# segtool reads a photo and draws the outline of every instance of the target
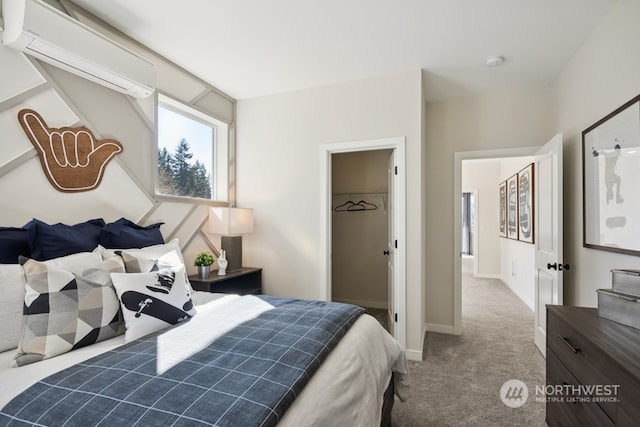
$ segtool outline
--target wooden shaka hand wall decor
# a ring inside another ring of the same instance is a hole
[[[74,128],[69,127],[55,128],[49,128],[43,118],[35,111],[28,109],[24,109],[18,112],[18,119],[26,135],[37,151],[41,165],[47,178],[53,187],[62,192],[76,192],[89,191],[98,187],[103,177],[106,166],[115,155],[123,151],[123,147],[121,143],[113,139],[96,140],[91,130],[83,126]]]

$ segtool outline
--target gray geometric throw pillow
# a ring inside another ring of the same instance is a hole
[[[124,323],[119,301],[112,284],[110,273],[124,273],[123,262],[117,258],[112,258],[91,266],[71,271],[30,259],[23,264],[27,282],[25,295],[23,317],[23,330],[14,364],[20,366],[56,356],[80,347],[120,335],[124,332]]]

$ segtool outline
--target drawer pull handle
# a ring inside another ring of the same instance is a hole
[[[566,387],[569,386],[571,386],[572,385],[564,381],[561,381],[561,384]],[[576,399],[572,399],[571,402],[574,405],[578,405],[578,401]]]
[[[577,354],[580,350],[580,349],[574,347],[569,343],[568,339],[563,337],[559,335],[556,336],[572,351],[572,352]]]
[[[618,298],[632,302],[638,302],[638,299],[631,296],[621,295],[623,294],[619,294],[615,296],[619,297]]]

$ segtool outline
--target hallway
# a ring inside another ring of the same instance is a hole
[[[499,280],[473,278],[472,258],[463,258],[463,334],[458,336],[428,332],[426,336],[423,362],[409,362],[411,396],[408,402],[402,403],[396,401],[393,418],[394,426],[504,426],[511,425],[544,426],[545,404],[536,400],[535,387],[545,385],[545,360],[534,344],[533,312]],[[511,378],[523,381],[529,389],[529,400],[520,408],[509,408],[502,403],[499,392],[503,383]]]

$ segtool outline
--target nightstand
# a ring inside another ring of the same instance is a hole
[[[262,294],[262,289],[261,268],[242,267],[241,269],[230,271],[224,276],[218,276],[218,270],[213,270],[205,280],[196,275],[189,276],[189,280],[194,290],[219,293],[238,294],[242,295],[249,294]]]

